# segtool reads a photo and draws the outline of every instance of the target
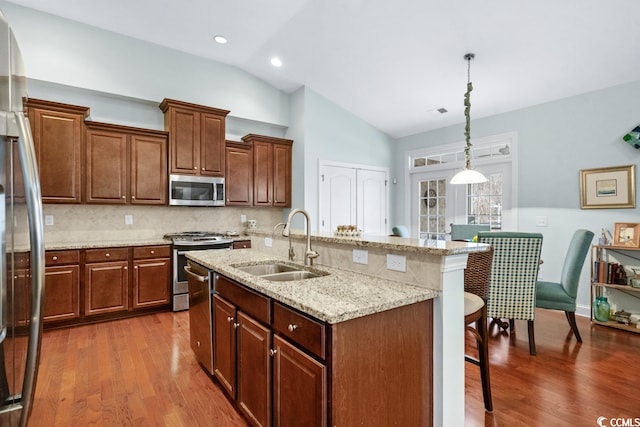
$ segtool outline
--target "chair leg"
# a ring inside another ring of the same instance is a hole
[[[513,319],[509,319],[509,328],[511,333],[515,332],[515,320]]]
[[[493,412],[492,400],[490,382],[488,346],[488,334],[486,310],[486,306],[484,307],[482,316],[476,323],[476,327],[478,331],[480,338],[477,342],[478,352],[479,357],[481,378],[485,408],[487,412]]]
[[[534,321],[532,320],[528,320],[528,328],[529,344],[530,354],[532,355],[536,355],[535,339],[534,328]]]
[[[565,314],[571,328],[578,342],[582,343],[582,339],[579,332],[575,318],[575,314],[576,313],[572,312],[565,311]]]

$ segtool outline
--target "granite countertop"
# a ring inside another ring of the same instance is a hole
[[[459,241],[441,240],[434,240],[389,236],[371,235],[367,234],[356,236],[339,236],[329,233],[321,233],[310,236],[312,241],[366,248],[379,248],[388,250],[427,254],[441,256],[445,256],[475,252],[484,251],[488,250],[489,245],[483,244]],[[258,230],[247,230],[246,234],[264,237],[274,237],[274,235],[272,231]],[[305,234],[300,231],[293,230],[291,233],[291,239],[306,239]],[[280,237],[278,233],[275,237]]]
[[[213,270],[250,288],[323,321],[332,324],[406,305],[434,298],[439,295],[437,291],[408,284],[391,281],[336,268],[324,266],[315,266],[305,269],[328,274],[324,276],[296,281],[280,282],[270,281],[242,271],[233,266],[259,264],[274,260],[279,262],[305,267],[300,264],[290,262],[283,258],[250,249],[240,249],[231,251],[209,250],[191,251],[186,254],[187,258],[209,269]]]
[[[119,238],[110,240],[104,239],[94,239],[88,238],[65,242],[52,242],[47,240],[45,235],[45,250],[61,250],[84,249],[116,247],[139,246],[167,245],[171,245],[172,241],[161,237],[141,238],[132,237],[124,238]],[[235,241],[249,240],[251,238],[243,234],[236,236],[228,237]]]

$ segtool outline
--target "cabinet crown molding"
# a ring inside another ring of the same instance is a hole
[[[90,113],[90,109],[89,107],[73,105],[50,101],[32,98],[23,97],[23,104],[26,109],[33,108],[37,108],[60,112],[76,114],[82,114],[84,119],[88,117]]]
[[[160,103],[159,107],[165,114],[170,107],[175,107],[193,110],[200,112],[205,112],[209,113],[223,116],[227,116],[231,111],[212,107],[195,104],[177,100],[166,98]]]

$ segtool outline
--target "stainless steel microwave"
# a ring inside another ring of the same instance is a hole
[[[186,206],[225,206],[225,179],[218,177],[207,177],[180,175],[170,175],[169,180],[169,205]]]

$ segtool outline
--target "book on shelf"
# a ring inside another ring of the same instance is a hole
[[[627,283],[624,268],[621,264],[613,262],[601,261],[595,261],[594,264],[593,277],[593,281],[598,283],[611,284],[626,285]]]

